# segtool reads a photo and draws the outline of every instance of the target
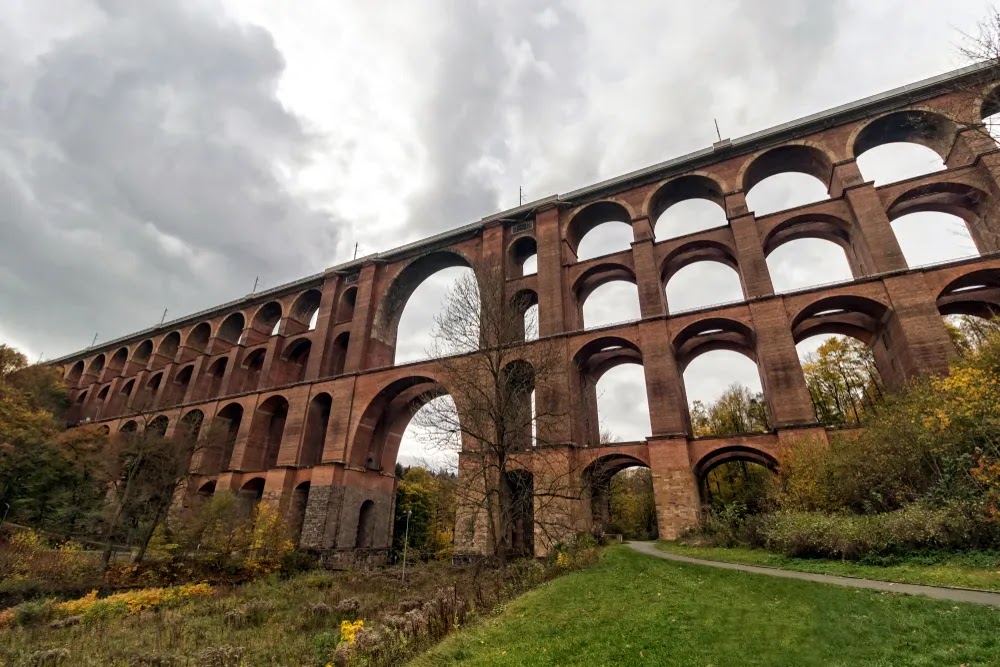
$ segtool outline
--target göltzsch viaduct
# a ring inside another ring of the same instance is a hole
[[[51,361],[62,368],[74,402],[70,419],[105,424],[111,433],[144,426],[172,433],[186,424],[213,424],[229,433],[227,443],[197,460],[187,491],[192,498],[227,489],[247,500],[280,503],[304,547],[327,550],[381,549],[391,542],[396,453],[407,422],[428,396],[443,394],[433,360],[393,366],[398,324],[406,300],[426,277],[447,266],[502,272],[509,295],[528,294],[538,307],[539,339],[561,350],[558,390],[539,398],[579,406],[552,427],[544,448],[581,479],[577,530],[586,531],[598,511],[594,486],[583,483],[638,464],[652,469],[660,536],[671,537],[700,518],[699,482],[713,467],[741,458],[774,468],[781,444],[803,438],[824,440],[828,432],[817,423],[795,345],[818,332],[851,335],[871,347],[884,385],[893,389],[916,373],[943,371],[954,351],[941,315],[990,313],[1000,301],[1000,150],[983,128],[983,119],[1000,110],[1000,87],[989,67],[972,66],[731,141],[575,191],[535,201],[421,241],[329,268],[311,276]],[[715,349],[738,351],[757,363],[769,411],[771,432],[733,437],[692,438],[682,373],[693,358]],[[653,434],[643,442],[598,445],[595,385],[601,374],[620,363],[642,364]],[[932,266],[908,267],[889,222],[915,211],[947,212],[964,218],[980,256]],[[768,254],[787,241],[822,238],[842,247],[854,277],[849,281],[776,295],[766,262]],[[697,261],[722,262],[739,272],[743,302],[673,313],[663,286],[679,269]],[[947,169],[878,187],[862,178],[855,158],[888,142],[915,142],[941,156]],[[744,196],[763,179],[782,172],[802,172],[821,180],[830,194],[824,201],[757,217]],[[637,285],[641,319],[618,325],[584,330],[581,305],[593,290],[614,279]],[[724,210],[728,225],[664,241],[654,239],[653,222],[672,205],[691,198],[709,199]],[[588,231],[609,220],[630,223],[635,238],[627,251],[578,262],[577,247]],[[476,535],[458,526],[456,550],[475,551]],[[524,276],[521,265],[536,254],[538,272]],[[551,542],[535,534],[534,551],[543,555]],[[527,475],[539,453],[528,451],[523,459]]]

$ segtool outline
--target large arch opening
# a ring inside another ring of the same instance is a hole
[[[263,497],[265,486],[265,478],[257,477],[246,482],[240,489],[237,494],[237,500],[238,514],[245,519],[253,517],[257,506],[261,501]]]
[[[153,351],[153,345],[152,341],[147,339],[138,345],[133,355],[133,362],[144,368],[149,361]]]
[[[537,243],[533,236],[520,236],[511,243],[508,250],[509,262],[509,273],[510,277],[514,278],[537,274]]]
[[[319,464],[322,458],[332,407],[332,396],[326,392],[315,395],[311,400],[307,412],[302,449],[299,464],[303,466],[313,466]]]
[[[105,365],[106,359],[104,354],[100,354],[92,359],[87,369],[87,375],[91,375],[98,376],[103,370]]]
[[[345,289],[339,299],[335,319],[337,323],[347,322],[352,321],[356,305],[357,293],[357,286],[350,286]]]
[[[507,533],[504,537],[502,550],[510,555],[518,557],[529,557],[534,555],[534,506],[535,502],[533,474],[525,469],[505,470],[501,493],[501,501],[508,510],[500,515],[508,515]]]
[[[925,211],[902,215],[892,220],[891,225],[907,264],[910,268],[931,264],[978,256],[978,251],[965,220],[956,215],[941,212]]]
[[[84,360],[80,360],[73,364],[66,376],[67,383],[75,385],[81,380],[85,366]]]
[[[945,319],[952,338],[959,350],[964,354],[976,349],[989,338],[995,336],[1000,325],[1000,270],[994,269],[972,271],[950,282],[937,296],[937,308]]]
[[[651,471],[643,461],[628,455],[609,455],[597,459],[585,469],[582,476],[586,494],[589,498],[589,507],[593,532],[599,536],[609,534],[620,535],[625,539],[652,540],[658,537],[656,511]]]
[[[204,353],[207,349],[211,336],[211,325],[207,322],[202,322],[193,328],[188,335],[184,343],[185,347],[199,353]]]
[[[746,195],[747,206],[757,217],[827,199],[829,194],[828,188],[832,175],[832,163],[825,153],[814,147],[802,145],[788,145],[769,150],[756,158],[745,171],[742,185]]]
[[[590,341],[574,355],[574,364],[578,372],[578,383],[580,414],[578,426],[582,443],[592,446],[608,443],[643,440],[651,434],[651,430],[641,350],[632,342],[623,338],[608,336]]]
[[[724,206],[724,199],[721,187],[710,178],[698,175],[691,175],[678,178],[663,185],[651,199],[650,218],[654,223],[654,235],[657,240],[671,239],[709,229],[727,226],[728,220]]]
[[[211,436],[203,458],[204,462],[202,469],[205,474],[217,474],[222,471],[232,469],[232,456],[239,433],[245,409],[238,403],[230,403],[218,412],[212,424]]]
[[[256,338],[262,338],[271,336],[277,333],[283,313],[281,305],[275,301],[271,301],[261,306],[257,311],[251,321],[251,329],[257,334]],[[254,339],[251,343],[258,342]]]
[[[574,215],[567,228],[566,240],[573,255],[573,260],[578,261],[629,250],[634,239],[630,215],[622,205],[607,200],[588,205]]]
[[[702,504],[709,516],[720,516],[731,522],[734,516],[741,518],[747,515],[758,514],[766,510],[770,487],[777,469],[777,461],[769,454],[749,447],[737,446],[726,446],[711,452],[695,465],[695,473]]]
[[[289,383],[300,382],[305,379],[312,344],[310,340],[304,338],[292,342],[286,349],[283,355],[284,359],[283,376],[280,383]]]
[[[251,352],[245,359],[243,363],[244,371],[244,376],[243,391],[254,391],[260,387],[267,350],[266,348],[260,348]]]
[[[220,326],[217,334],[217,338],[232,345],[235,345],[241,342],[242,337],[245,325],[245,319],[242,313],[236,312],[227,316]]]
[[[207,395],[203,398],[210,398],[218,396],[221,391],[222,382],[225,376],[228,365],[228,357],[222,357],[212,362],[207,370],[208,383],[207,388]]]
[[[397,276],[387,291],[378,310],[373,328],[373,337],[383,345],[382,350],[376,353],[376,365],[401,364],[429,358],[433,341],[434,319],[445,309],[448,295],[464,282],[476,279],[471,266],[463,256],[453,252],[441,251],[418,258],[405,267]],[[397,333],[402,328],[408,335],[398,340]]]
[[[538,297],[536,291],[525,289],[520,291],[512,297],[511,306],[515,312],[521,312],[522,328],[515,333],[518,341],[525,341],[537,340],[539,333],[539,322]]]
[[[330,374],[334,376],[343,374],[347,358],[350,339],[350,332],[342,332],[335,337],[331,344],[330,367]]]
[[[868,123],[858,134],[854,141],[853,150],[859,169],[866,180],[875,182],[876,186],[946,169],[944,159],[948,156],[955,139],[957,128],[954,122],[940,115],[920,110],[905,110],[887,114]]]
[[[886,382],[895,387],[902,381],[895,359],[886,342],[886,325],[889,313],[885,305],[868,298],[848,295],[819,299],[799,312],[792,321],[792,332],[818,421],[828,426],[855,425],[876,409],[882,399]]]
[[[721,261],[707,260],[693,262],[677,269],[667,280],[665,289],[668,307],[671,313],[675,313],[728,303],[744,301],[745,297],[739,273],[729,264]]]
[[[375,514],[375,503],[369,499],[363,502],[359,509],[359,516],[355,540],[355,548],[360,549],[371,548],[374,544]]]
[[[266,470],[274,467],[277,463],[289,407],[288,401],[283,396],[272,396],[265,401],[257,408],[252,421],[241,468],[245,470]]]
[[[144,430],[145,432],[163,437],[165,435],[169,425],[169,419],[164,415],[159,415],[150,421],[146,426]]]
[[[121,374],[128,360],[128,347],[122,347],[117,350],[111,358],[107,366],[109,373],[115,375]]]
[[[689,325],[676,336],[673,343],[679,367],[682,372],[692,432],[695,437],[740,435],[768,431],[770,422],[769,410],[756,360],[756,343],[752,330],[743,323],[722,318],[708,318]]]
[[[444,388],[432,378],[414,376],[395,381],[380,391],[367,407],[361,418],[352,443],[349,458],[352,465],[378,471],[392,471],[401,455],[409,457],[413,448],[420,452],[420,456],[457,463],[457,453],[461,446],[461,433],[457,410]],[[401,445],[407,435],[408,450],[402,450]],[[418,459],[407,463],[424,463]],[[428,465],[431,469],[442,466]],[[417,432],[410,431],[411,424]],[[417,413],[426,410],[422,416]]]
[[[179,332],[175,331],[165,335],[157,349],[157,356],[162,358],[162,363],[171,363],[176,359],[179,349],[181,341],[181,337]]]
[[[202,427],[204,420],[204,413],[200,410],[194,409],[187,412],[181,419],[178,425],[177,437],[192,443],[197,442],[200,436]]]
[[[608,281],[591,288],[580,290],[577,294],[581,304],[581,317],[584,330],[640,319],[640,309],[637,285],[632,281],[618,279]]]
[[[303,325],[310,331],[316,328],[322,295],[320,291],[316,289],[310,289],[297,297],[290,309],[291,316],[299,325]]]
[[[766,260],[775,293],[782,293],[826,284],[852,281],[854,276],[844,248],[830,241],[816,238],[802,238],[785,242],[768,254]]]

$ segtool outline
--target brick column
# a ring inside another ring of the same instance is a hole
[[[318,311],[316,326],[311,336],[312,348],[306,368],[305,380],[314,380],[328,375],[330,371],[330,333],[335,324],[334,320],[336,313],[336,297],[340,280],[338,274],[327,274],[322,285],[320,306]]]
[[[191,377],[183,396],[180,399],[182,403],[187,403],[194,402],[202,375],[205,370],[208,357],[201,355],[194,359]]]
[[[659,535],[660,539],[675,539],[686,529],[698,524],[700,513],[700,502],[697,484],[689,459],[687,438],[650,439],[648,446]]]
[[[652,435],[685,436],[689,431],[688,415],[683,380],[669,343],[668,333],[665,321],[640,322],[639,333]]]
[[[899,389],[908,378],[922,374],[947,372],[949,361],[957,352],[949,336],[942,317],[937,309],[935,295],[924,280],[924,275],[919,273],[886,278],[883,282],[890,298],[892,309],[889,319],[873,346],[878,357],[882,347],[893,377],[883,378],[891,388]]]
[[[266,350],[257,389],[260,390],[278,385],[282,376],[282,363],[280,356],[284,341],[283,337],[275,335],[269,338],[264,349]]]
[[[633,231],[635,240],[631,245],[637,285],[640,308],[640,313],[643,318],[661,316],[666,314],[666,301],[655,256],[653,230],[650,221],[647,217],[641,217],[632,221]]]
[[[754,212],[748,210],[744,192],[738,191],[725,196],[726,210],[736,249],[740,275],[745,298],[751,298],[775,294],[770,277]]]
[[[853,214],[857,233],[852,233],[853,244],[865,275],[893,271],[907,268],[906,262],[880,198],[872,182],[865,182],[856,162],[852,160],[835,165],[830,191],[832,198],[843,196],[848,204]]]
[[[815,413],[792,336],[790,323],[782,302],[778,299],[751,303],[750,307],[756,338],[757,363],[765,396],[768,403],[772,428],[810,424],[816,423]]]
[[[546,336],[565,332],[566,323],[566,300],[568,296],[564,290],[564,278],[562,274],[561,248],[562,242],[559,224],[559,213],[557,208],[553,207],[537,212],[535,220],[535,237],[537,245],[537,275],[539,310],[539,336]],[[568,307],[577,308],[574,303]]]
[[[378,266],[373,262],[368,262],[362,267],[357,283],[357,292],[347,353],[344,366],[344,372],[352,372],[375,366],[392,364],[391,353],[382,349],[383,356],[388,355],[388,361],[384,364],[382,357],[376,357],[375,342],[371,340],[372,324],[379,305],[375,299],[374,288]],[[385,344],[379,343],[378,347],[384,348]],[[373,348],[369,354],[369,347]]]
[[[967,225],[980,253],[1000,252],[1000,207],[996,203],[1000,193],[1000,149],[983,124],[963,130],[957,135],[955,144],[947,162],[949,168],[971,163],[975,164],[980,173],[989,184],[990,201],[979,203],[980,216],[966,221]]]

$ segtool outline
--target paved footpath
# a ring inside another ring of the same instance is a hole
[[[774,568],[700,559],[670,553],[657,549],[654,543],[646,542],[627,542],[631,548],[643,554],[667,560],[778,577],[830,584],[849,587],[912,595],[919,595],[951,601],[995,606],[1000,607],[1000,593],[965,589],[909,584],[840,576],[803,572]]]

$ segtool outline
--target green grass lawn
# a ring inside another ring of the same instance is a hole
[[[955,604],[916,597],[877,593],[664,561],[631,551],[626,546],[608,549],[598,566],[559,578],[515,600],[500,616],[452,636],[410,664],[416,667],[452,665],[524,666],[529,665],[661,665],[729,667],[760,666],[841,666],[876,665],[890,667],[913,665],[969,667],[1000,664],[1000,610],[979,606]]]
[[[701,559],[774,567],[807,572],[847,576],[906,583],[1000,591],[1000,563],[995,562],[996,557],[981,553],[973,553],[966,555],[943,555],[936,557],[913,557],[891,565],[867,565],[841,560],[792,558],[760,549],[740,548],[703,547],[662,541],[657,543],[658,548],[667,552]],[[993,567],[988,567],[992,560]]]

